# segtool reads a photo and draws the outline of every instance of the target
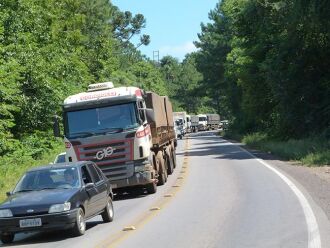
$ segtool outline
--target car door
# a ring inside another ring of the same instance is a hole
[[[93,179],[93,180],[97,194],[95,197],[95,211],[97,212],[102,210],[106,206],[108,194],[107,190],[107,186],[105,181],[103,177],[97,172],[96,165],[91,163],[92,164],[88,164],[88,169]]]
[[[91,174],[86,165],[81,166],[81,170],[82,180],[85,186],[85,190],[87,195],[87,199],[85,203],[85,216],[87,217],[93,215],[95,212],[96,207],[97,209],[97,198],[98,192],[95,186],[92,175]]]

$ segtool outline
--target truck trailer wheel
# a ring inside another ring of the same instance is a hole
[[[174,169],[173,161],[172,156],[171,149],[167,149],[166,154],[166,159],[165,161],[167,165],[167,174],[170,175],[173,173]]]
[[[167,171],[165,167],[165,163],[162,152],[160,150],[157,154],[156,159],[156,163],[157,161],[159,170],[158,172],[158,185],[164,185],[166,183],[167,179]]]
[[[173,168],[176,168],[177,163],[176,160],[176,153],[175,149],[172,149],[171,152],[171,157],[173,165]]]

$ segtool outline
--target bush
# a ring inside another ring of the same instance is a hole
[[[23,173],[30,168],[35,166],[44,165],[48,164],[53,161],[56,155],[64,150],[63,141],[59,139],[49,138],[47,142],[45,141],[46,137],[40,137],[40,143],[36,142],[37,136],[32,135],[31,139],[27,139],[12,153],[0,157],[0,202],[5,198],[5,192],[11,191]],[[38,159],[34,158],[38,156]]]

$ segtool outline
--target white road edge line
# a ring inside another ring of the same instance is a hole
[[[244,152],[248,154],[269,169],[278,175],[290,188],[295,194],[297,197],[302,207],[305,217],[307,225],[308,233],[308,248],[321,248],[321,241],[320,234],[316,218],[310,205],[308,201],[301,191],[298,188],[292,181],[279,171],[272,166],[267,163],[263,160],[257,157],[243,148],[240,147],[230,142],[229,143],[236,146]]]

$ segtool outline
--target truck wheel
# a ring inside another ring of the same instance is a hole
[[[167,171],[165,167],[164,158],[163,160],[162,152],[158,152],[156,158],[156,160],[159,166],[157,167],[159,168],[158,175],[158,185],[164,185],[166,183],[167,179]]]
[[[73,234],[76,236],[80,236],[84,235],[86,228],[85,216],[84,212],[82,208],[79,208],[77,211],[76,218],[76,222],[74,227],[73,228]]]
[[[166,152],[166,158],[167,170],[167,174],[170,175],[173,173],[174,169],[172,155],[170,148],[168,151],[170,152]]]
[[[171,156],[173,165],[173,168],[176,168],[177,164],[176,159],[176,152],[174,148],[171,152]]]
[[[157,192],[157,186],[156,182],[151,182],[153,183],[150,183],[146,185],[146,189],[148,194],[153,194]]]
[[[3,234],[1,235],[1,239],[2,243],[6,244],[11,243],[13,242],[15,234],[13,233],[6,233],[8,234]]]
[[[114,212],[113,205],[111,197],[108,197],[107,205],[105,206],[104,211],[101,215],[103,220],[105,223],[112,222],[114,217]]]

